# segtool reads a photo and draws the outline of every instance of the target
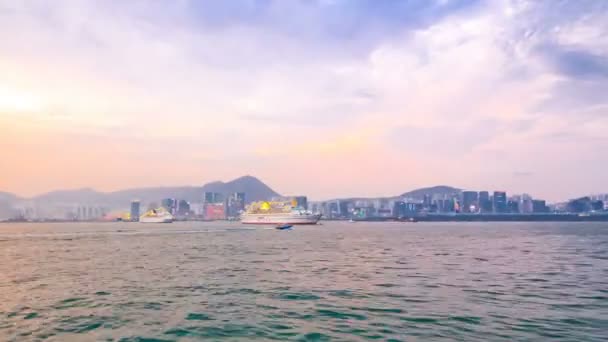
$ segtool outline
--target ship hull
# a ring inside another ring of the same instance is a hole
[[[143,218],[143,217],[138,221],[141,223],[171,223],[173,222],[173,218],[165,217],[149,217]]]
[[[309,215],[295,215],[283,214],[279,215],[257,214],[245,214],[241,216],[241,223],[246,224],[258,224],[263,225],[276,224],[299,225],[316,225],[320,218],[320,215],[313,214]]]

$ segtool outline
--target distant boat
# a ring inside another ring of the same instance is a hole
[[[273,201],[271,202],[263,201],[261,202],[255,202],[249,205],[244,213],[241,214],[241,223],[246,224],[273,224],[312,225],[317,224],[322,215],[313,213],[298,206],[296,202],[282,201]]]
[[[289,224],[283,224],[285,225],[281,225],[274,227],[278,230],[287,230],[292,228],[294,226]]]
[[[149,211],[140,217],[139,222],[142,223],[171,223],[174,221],[174,217],[168,212],[163,208],[159,208],[157,209],[153,209]]]

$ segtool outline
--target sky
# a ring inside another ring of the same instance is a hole
[[[103,191],[146,186],[197,185],[216,180],[226,181],[247,174],[256,176],[282,194],[306,194],[314,200],[344,196],[377,196],[398,194],[418,187],[445,184],[473,190],[505,190],[555,201],[608,190],[608,1],[598,0],[317,0],[242,0],[24,1],[0,0],[0,190],[30,196],[57,189],[91,187]]]

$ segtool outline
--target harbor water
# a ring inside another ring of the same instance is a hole
[[[364,223],[330,222],[283,231],[230,223],[185,222],[169,224],[107,223],[38,223],[0,224],[0,341],[195,341],[200,340],[389,341],[608,341],[608,223]]]

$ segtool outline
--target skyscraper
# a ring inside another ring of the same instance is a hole
[[[462,211],[465,213],[473,213],[478,211],[478,193],[475,191],[465,191],[462,193],[463,199],[463,206]]]
[[[204,203],[215,203],[215,193],[213,192],[205,192],[204,195]]]
[[[205,192],[204,195],[204,203],[209,203],[216,204],[223,203],[224,201],[224,196],[222,193],[212,192]]]
[[[533,201],[531,196],[527,194],[523,194],[521,197],[519,205],[519,212],[523,214],[528,214],[533,213]]]
[[[161,201],[161,207],[162,207],[170,213],[174,215],[177,205],[177,200],[173,198],[166,198]]]
[[[514,214],[520,213],[520,201],[514,200],[509,200],[507,203],[507,208],[508,208],[507,212]]]
[[[488,191],[482,191],[480,192],[479,193],[479,206],[480,212],[485,213],[491,213],[492,211],[492,203],[490,199],[490,196]]]
[[[546,204],[546,201],[542,200],[534,200],[532,201],[533,209],[533,213],[546,213],[548,212],[548,208]]]
[[[182,216],[188,216],[190,213],[191,208],[190,207],[190,203],[184,200],[179,200],[177,204],[176,213],[177,215]]]
[[[294,199],[296,201],[296,205],[299,207],[306,209],[308,209],[308,205],[307,198],[306,196],[295,196]]]
[[[423,199],[423,207],[427,209],[430,208],[432,202],[431,199],[431,195],[429,194],[424,194]]]
[[[135,200],[131,202],[130,211],[130,220],[133,222],[135,222],[139,221],[140,213],[140,206],[141,206],[140,202],[141,201]]]
[[[245,209],[245,193],[239,192],[230,194],[228,198],[227,209],[227,217],[235,217],[239,216],[239,213]]]
[[[496,213],[506,213],[507,211],[507,197],[506,192],[500,191],[495,191],[493,195],[493,199],[494,211]]]

